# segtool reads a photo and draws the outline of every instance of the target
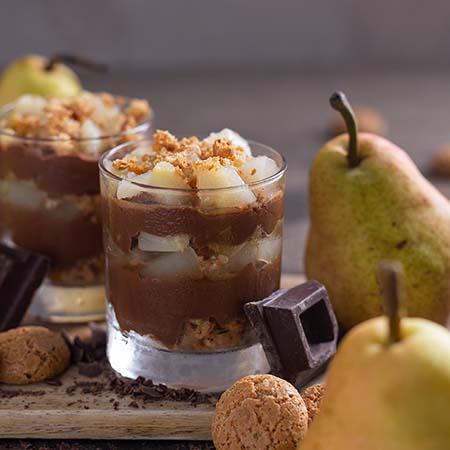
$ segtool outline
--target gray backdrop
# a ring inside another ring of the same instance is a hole
[[[252,66],[277,67],[281,65],[295,65],[305,69],[330,69],[340,65],[355,68],[407,68],[450,67],[450,2],[445,0],[313,0],[309,1],[281,0],[68,0],[0,0],[0,65],[23,52],[35,51],[50,53],[56,50],[71,50],[100,58],[116,67],[124,70],[146,68],[167,70],[182,67]]]
[[[188,132],[217,130],[227,126],[241,132],[243,136],[263,142],[281,151],[288,160],[285,242],[283,261],[285,271],[301,271],[308,216],[307,207],[308,169],[316,151],[329,137],[326,133],[327,122],[335,114],[328,105],[328,96],[337,88],[345,90],[354,104],[366,104],[377,108],[389,122],[389,138],[405,148],[422,170],[429,174],[430,160],[439,147],[450,142],[450,0],[314,0],[310,1],[270,0],[0,0],[0,65],[21,54],[33,51],[48,54],[58,51],[73,51],[101,59],[112,66],[107,76],[80,72],[86,88],[148,98],[155,110],[158,128]],[[441,190],[450,195],[450,180],[435,180]]]

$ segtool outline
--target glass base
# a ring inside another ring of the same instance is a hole
[[[99,285],[82,287],[58,286],[46,281],[39,289],[35,295],[29,311],[30,314],[46,321],[56,323],[77,323],[104,320],[105,316],[105,290],[103,285]]]
[[[270,369],[262,347],[259,343],[244,348],[214,353],[192,353],[174,352],[156,347],[151,344],[151,340],[134,332],[122,333],[119,328],[111,307],[108,312],[108,338],[107,355],[112,368],[120,375],[128,378],[135,379],[141,376],[158,384],[161,383],[173,388],[189,388],[201,392],[221,392],[225,390],[242,377],[253,374],[267,373]]]

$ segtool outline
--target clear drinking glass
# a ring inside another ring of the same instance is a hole
[[[98,160],[101,153],[123,142],[139,139],[151,131],[151,116],[134,128],[117,135],[80,139],[39,139],[22,137],[0,128],[0,185],[2,214],[5,228],[5,240],[15,245],[47,255],[51,261],[51,270],[44,284],[38,291],[30,309],[32,314],[53,322],[75,322],[97,320],[105,317],[104,262],[102,239]],[[12,108],[8,107],[0,111],[0,115],[9,113]]]
[[[278,164],[278,172],[267,179],[243,186],[215,189],[191,190],[153,187],[122,179],[110,168],[113,160],[123,157],[140,145],[151,145],[146,141],[121,145],[103,155],[100,162],[106,277],[108,336],[108,358],[115,372],[130,378],[142,377],[174,387],[187,387],[202,391],[221,391],[243,376],[256,373],[266,373],[269,369],[266,358],[244,314],[243,305],[247,302],[264,298],[280,287],[282,236],[284,211],[285,161],[280,154],[261,144],[249,141],[254,156],[266,155]],[[226,208],[208,207],[215,196],[227,197]],[[256,199],[251,205],[239,206],[239,196],[249,192]],[[117,194],[125,189],[134,195],[127,197]]]

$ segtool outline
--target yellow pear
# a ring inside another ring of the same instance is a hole
[[[327,289],[340,325],[346,330],[363,321],[382,314],[381,301],[376,282],[375,271],[378,261],[385,259],[399,260],[404,265],[406,274],[405,284],[407,307],[411,316],[429,319],[444,325],[448,323],[450,312],[450,202],[430,183],[424,178],[408,155],[400,148],[382,137],[365,133],[357,133],[356,123],[350,107],[342,93],[336,93],[332,98],[334,107],[340,109],[347,120],[349,135],[342,135],[330,141],[318,152],[311,167],[309,189],[310,228],[305,256],[305,266],[307,277],[321,282]]]
[[[34,94],[46,97],[54,96],[57,97],[71,97],[77,95],[82,89],[80,81],[74,71],[64,64],[58,62],[54,64],[47,58],[39,55],[27,55],[12,62],[4,71],[0,78],[0,106],[12,102],[20,96],[24,94]]]
[[[398,304],[399,295],[398,280],[399,275],[395,265],[385,264],[380,268],[381,280],[389,316],[372,319],[353,328],[343,340],[327,374],[325,392],[319,411],[299,449],[304,450],[448,450],[450,446],[450,332],[436,323],[419,318],[400,318]]]

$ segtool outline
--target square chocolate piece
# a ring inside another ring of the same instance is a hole
[[[273,373],[288,380],[299,387],[307,382],[323,369],[335,352],[338,336],[338,324],[325,287],[316,281],[309,281],[290,289],[281,289],[260,302],[250,302],[245,305],[245,311],[264,349]]]
[[[0,244],[0,332],[18,326],[26,312],[31,301],[34,293],[41,284],[47,272],[49,264],[48,258],[42,255],[36,254],[23,249],[15,248]]]

